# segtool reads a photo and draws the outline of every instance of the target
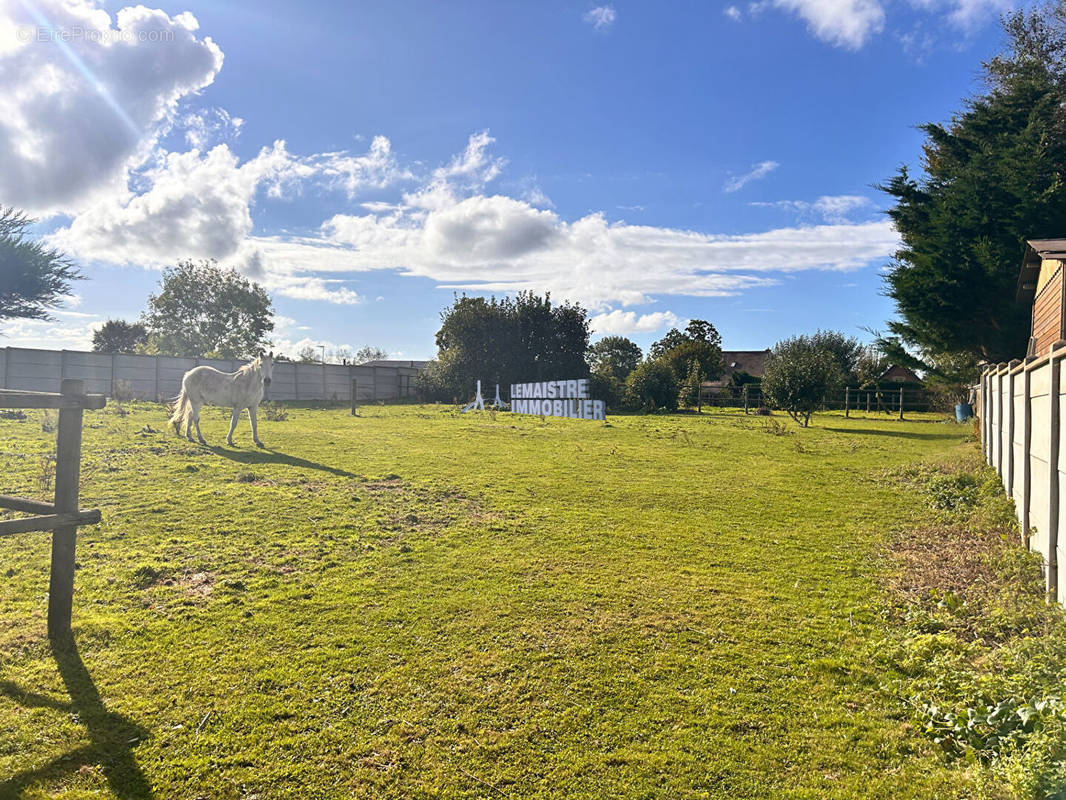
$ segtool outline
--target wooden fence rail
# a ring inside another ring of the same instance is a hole
[[[0,508],[36,516],[0,521],[0,538],[20,533],[52,531],[52,547],[47,619],[49,637],[53,639],[69,636],[71,625],[75,564],[76,531],[78,526],[99,523],[101,516],[99,509],[79,510],[79,490],[83,410],[104,408],[106,400],[102,395],[85,395],[83,380],[63,379],[59,393],[0,390],[0,408],[59,409],[54,503],[0,495]]]

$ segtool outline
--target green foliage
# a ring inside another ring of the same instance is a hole
[[[458,297],[441,315],[442,325],[436,336],[438,358],[419,379],[420,389],[426,397],[443,400],[462,399],[472,395],[477,379],[483,380],[483,391],[499,382],[503,393],[510,383],[585,377],[589,374],[585,359],[589,336],[587,313],[581,306],[568,303],[553,305],[548,294],[542,297],[524,291],[513,298]]]
[[[845,381],[854,382],[864,355],[864,348],[857,338],[847,336],[844,332],[829,330],[819,330],[809,338],[815,347],[828,353],[837,365]]]
[[[83,277],[66,257],[56,249],[46,248],[41,242],[28,239],[27,230],[35,221],[15,209],[0,207],[0,320],[17,318],[49,320],[49,309],[60,303],[63,296],[71,295],[71,282]]]
[[[954,473],[936,476],[929,480],[927,490],[931,496],[931,504],[936,509],[952,511],[962,510],[973,507],[978,501],[978,481],[973,474],[961,471]]]
[[[827,348],[817,337],[804,335],[786,339],[776,344],[767,360],[766,369],[761,386],[764,397],[772,406],[786,411],[798,423],[807,428],[812,413],[820,407],[827,394],[843,387],[844,375],[833,351]]]
[[[986,65],[988,91],[965,102],[964,109],[948,125],[924,124],[923,177],[915,180],[904,166],[881,188],[896,201],[889,213],[903,241],[886,276],[887,292],[895,301],[900,319],[889,324],[890,332],[919,356],[938,353],[962,353],[996,362],[1024,356],[1029,331],[1030,305],[1014,301],[1025,239],[1061,236],[1066,212],[1066,134],[1061,57],[1044,59],[1062,41],[1063,19],[1039,9],[1014,13],[1007,21],[1008,52]]]
[[[596,372],[590,374],[590,396],[604,401],[608,410],[613,411],[623,410],[626,406],[626,386],[625,382],[609,372]]]
[[[1060,607],[1046,603],[1039,556],[1022,548],[1013,510],[995,473],[981,462],[971,446],[963,459],[911,469],[902,477],[912,491],[929,497],[937,520],[902,534],[893,547],[901,556],[902,574],[893,578],[892,615],[901,625],[890,638],[873,646],[884,689],[911,708],[925,735],[941,750],[946,763],[983,771],[990,796],[1024,800],[1066,797],[1066,711],[1061,690],[1066,680],[1066,620]]]
[[[698,360],[703,371],[705,380],[714,380],[721,375],[724,367],[721,352],[721,336],[712,324],[704,320],[694,319],[689,322],[684,332],[672,329],[660,340],[654,342],[649,350],[649,359],[663,361],[671,367],[678,382],[683,382],[687,375],[689,363],[693,358]]]
[[[93,351],[105,353],[133,353],[146,346],[148,341],[148,332],[144,325],[138,322],[132,323],[118,319],[109,319],[98,329],[93,334],[92,345]]]
[[[186,260],[164,270],[159,293],[148,298],[148,308],[141,319],[149,333],[148,351],[159,354],[189,357],[251,358],[268,345],[267,334],[274,328],[272,303],[264,289],[246,278],[234,269],[222,269],[213,261],[194,262]]]
[[[640,363],[642,359],[642,352],[640,346],[623,336],[606,336],[589,347],[588,354],[588,361],[591,372],[609,374],[623,383],[628,376]]]
[[[698,359],[692,358],[689,362],[688,369],[683,382],[681,383],[678,402],[680,407],[689,408],[699,405],[701,387],[704,380],[704,372]]]
[[[670,366],[661,361],[646,361],[631,372],[626,381],[626,390],[628,402],[632,407],[650,411],[662,409],[677,409],[679,387],[675,372]]]

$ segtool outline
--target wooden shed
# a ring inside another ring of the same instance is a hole
[[[1064,291],[1063,267],[1066,262],[1066,239],[1028,240],[1019,277],[1017,298],[1020,303],[1033,303],[1031,334],[1026,356],[1041,356],[1047,353],[1053,343],[1066,337],[1066,295]]]

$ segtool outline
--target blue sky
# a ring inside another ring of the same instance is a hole
[[[864,338],[893,314],[879,275],[896,241],[874,185],[919,158],[922,122],[947,119],[979,87],[980,63],[999,47],[1001,0],[762,0],[756,3],[404,2],[362,3],[180,2],[126,9],[119,3],[0,0],[0,147],[0,203],[28,209],[42,220],[38,229],[84,267],[76,298],[49,323],[7,322],[1,344],[82,348],[105,317],[139,315],[164,265],[186,257],[213,257],[261,281],[272,294],[279,322],[276,341],[286,351],[321,341],[330,349],[376,345],[403,359],[431,357],[440,312],[457,292],[501,294],[527,288],[585,304],[598,335],[621,332],[644,346],[692,316],[713,321],[730,349],[761,348],[794,333],[833,327]]]

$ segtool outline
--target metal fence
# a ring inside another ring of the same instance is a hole
[[[52,350],[9,347],[0,349],[0,389],[56,392],[64,379],[81,379],[87,392],[166,402],[177,395],[185,372],[199,365],[208,365],[227,372],[235,371],[247,362],[235,360],[123,354],[111,354],[66,350]],[[369,366],[276,362],[267,396],[270,400],[351,402],[354,387],[356,402],[390,401],[417,397],[415,378],[420,371],[417,367],[399,366]]]
[[[1062,602],[1066,596],[1066,580],[1060,578],[1062,559],[1060,537],[1060,488],[1066,464],[1060,457],[1062,441],[1066,434],[1061,423],[1066,407],[1066,390],[1061,381],[1061,362],[1066,356],[1066,342],[1059,341],[1045,356],[989,366],[982,373],[977,389],[982,446],[986,461],[998,472],[1007,495],[1013,498],[1025,542],[1029,549],[1041,554],[1049,597]]]

